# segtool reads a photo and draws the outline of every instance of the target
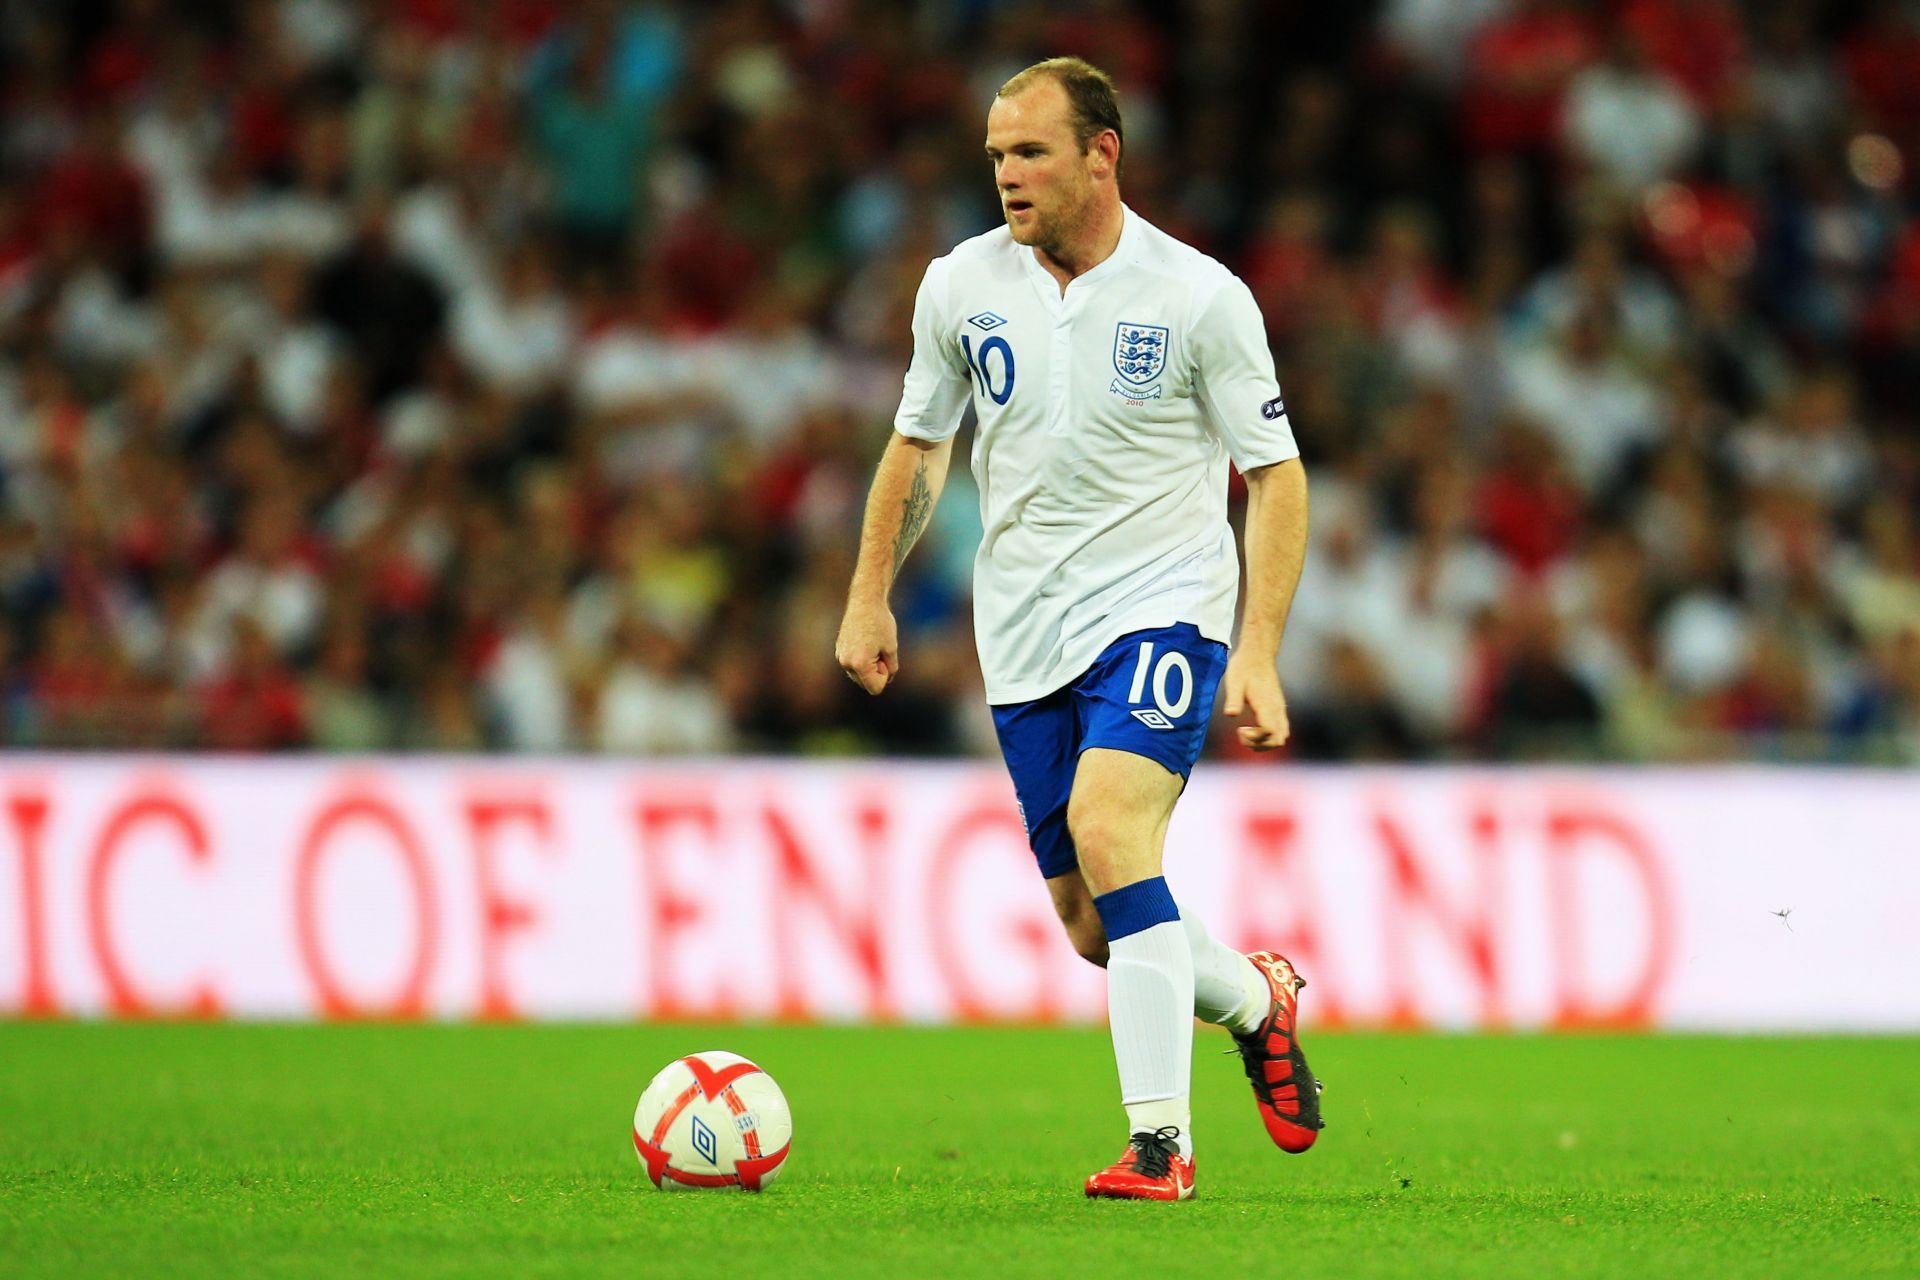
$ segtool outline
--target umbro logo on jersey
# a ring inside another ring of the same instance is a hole
[[[1282,397],[1277,396],[1261,405],[1261,413],[1263,418],[1269,420],[1277,420],[1284,416],[1285,410]]]
[[[1160,711],[1153,708],[1142,708],[1131,711],[1132,716],[1151,728],[1158,730],[1164,730],[1176,727],[1173,721]]]
[[[1006,319],[990,311],[985,311],[968,318],[968,323],[983,331],[990,331],[1008,323]]]

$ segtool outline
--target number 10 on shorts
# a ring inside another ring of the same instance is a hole
[[[1155,709],[1134,710],[1132,716],[1155,729],[1173,728],[1173,722],[1186,712],[1192,701],[1194,682],[1190,665],[1185,655],[1177,650],[1169,650],[1162,654],[1156,664],[1154,660],[1155,643],[1143,640],[1140,645],[1128,699],[1130,705],[1140,705],[1148,690],[1149,678]],[[1177,697],[1169,694],[1177,673]]]

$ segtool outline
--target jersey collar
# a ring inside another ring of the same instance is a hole
[[[1067,293],[1068,299],[1080,289],[1122,269],[1131,259],[1140,239],[1139,216],[1122,203],[1122,229],[1113,251],[1107,258],[1069,282]],[[1057,281],[1038,261],[1035,252],[1029,247],[1022,246],[1022,256],[1027,272],[1045,297],[1055,306],[1064,301]]]

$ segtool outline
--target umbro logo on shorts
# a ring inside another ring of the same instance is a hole
[[[1158,730],[1164,730],[1176,727],[1173,721],[1160,711],[1153,708],[1142,708],[1131,711],[1132,716],[1151,728]]]

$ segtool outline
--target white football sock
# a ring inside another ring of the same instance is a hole
[[[1129,1133],[1156,1133],[1163,1128],[1170,1126],[1178,1130],[1177,1140],[1181,1153],[1191,1159],[1193,1150],[1190,1129],[1190,1104],[1188,1096],[1172,1099],[1128,1104],[1125,1108],[1128,1117]]]
[[[1202,922],[1191,911],[1183,911],[1181,922],[1190,946],[1194,976],[1194,1014],[1203,1021],[1224,1026],[1238,1035],[1249,1035],[1261,1025],[1269,1010],[1271,991],[1266,978],[1248,958],[1210,937]]]
[[[1111,942],[1108,974],[1110,1026],[1124,1103],[1129,1116],[1130,1132],[1152,1132],[1169,1124],[1178,1128],[1181,1153],[1192,1156],[1189,1109],[1194,971],[1192,951],[1180,921],[1170,920]]]

